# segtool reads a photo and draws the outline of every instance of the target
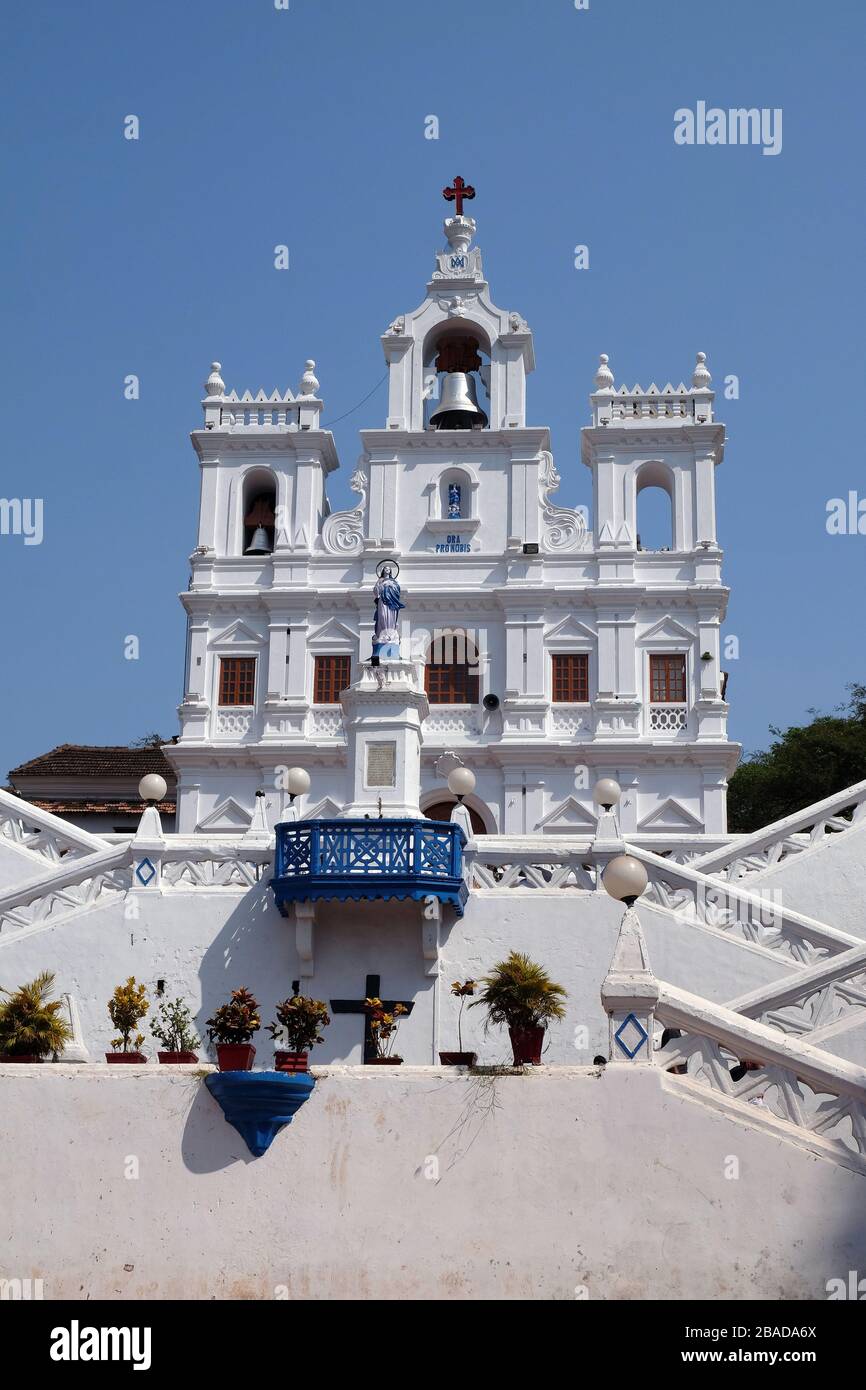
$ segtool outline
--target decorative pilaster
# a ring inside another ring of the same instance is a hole
[[[650,968],[647,949],[635,907],[627,907],[622,919],[615,949],[608,972],[601,989],[602,1004],[609,1016],[610,1062],[652,1064],[652,1046],[654,1015],[659,996],[659,985]]]

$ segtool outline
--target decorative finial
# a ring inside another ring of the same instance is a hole
[[[614,385],[614,377],[608,365],[609,359],[608,354],[602,353],[599,359],[599,365],[594,378],[596,387],[599,392],[612,390]]]
[[[211,365],[211,370],[204,387],[207,397],[220,397],[224,394],[225,388],[225,384],[220,375],[221,369],[221,364],[215,360]]]
[[[315,361],[309,358],[305,363],[305,370],[300,382],[298,390],[300,395],[305,396],[315,396],[319,388],[320,383],[314,374]]]
[[[703,352],[698,352],[692,378],[693,387],[697,389],[708,389],[712,379],[709,371],[706,366],[706,354]]]

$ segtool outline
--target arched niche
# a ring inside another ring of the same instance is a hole
[[[277,478],[269,468],[255,467],[248,470],[243,477],[241,495],[239,548],[241,554],[245,554],[258,527],[263,527],[268,539],[268,548],[271,552],[274,548],[277,500]]]
[[[431,417],[442,401],[443,384],[449,372],[466,370],[473,382],[478,406],[488,419],[479,427],[488,428],[491,417],[490,385],[491,345],[487,333],[478,325],[462,318],[451,318],[436,325],[428,332],[423,344],[423,428],[431,427]]]
[[[679,549],[676,528],[676,481],[671,467],[659,460],[650,460],[639,465],[634,474],[634,502],[635,532],[639,549],[645,551],[664,551]]]

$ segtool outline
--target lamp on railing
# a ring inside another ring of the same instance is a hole
[[[646,889],[648,878],[644,865],[632,855],[618,855],[608,863],[603,874],[603,884],[609,895],[625,904],[628,909],[632,908],[636,900]]]
[[[310,775],[304,768],[296,766],[289,769],[286,776],[285,788],[289,796],[289,805],[292,819],[296,818],[296,813],[294,809],[295,798],[309,791],[311,783]]]
[[[138,785],[138,792],[141,799],[149,806],[153,806],[165,799],[167,792],[167,784],[164,778],[159,774],[151,773],[142,777]]]
[[[138,786],[139,797],[146,803],[135,834],[136,840],[162,840],[162,826],[157,804],[164,800],[167,794],[167,782],[160,774],[151,773],[142,777]]]
[[[614,778],[601,778],[595,785],[593,789],[593,799],[596,804],[602,807],[605,812],[610,812],[619,801],[621,796],[621,788]]]
[[[460,825],[467,841],[472,838],[473,832],[469,810],[463,803],[465,797],[473,792],[476,784],[476,778],[472,770],[464,766],[456,766],[448,773],[447,783],[450,791],[456,798],[456,804],[452,810],[450,818],[451,822]]]

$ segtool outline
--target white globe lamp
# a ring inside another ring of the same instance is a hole
[[[631,907],[647,886],[648,878],[644,865],[632,855],[618,855],[609,862],[603,873],[603,881],[606,891],[614,898]]]

